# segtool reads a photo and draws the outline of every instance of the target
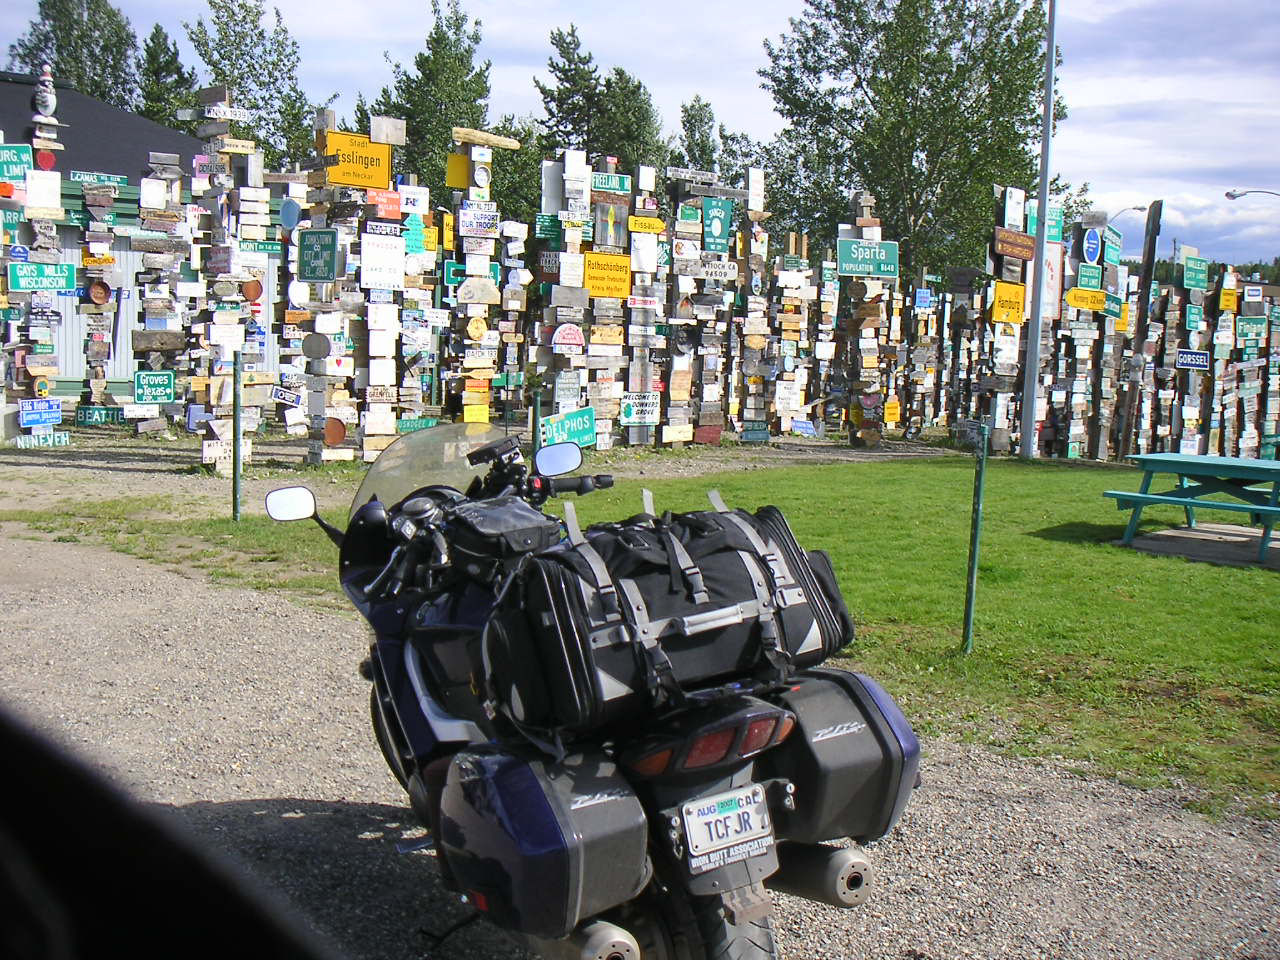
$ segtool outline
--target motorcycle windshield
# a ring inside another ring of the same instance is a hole
[[[486,424],[442,424],[405,434],[384,450],[370,468],[356,493],[348,517],[375,496],[388,506],[401,500],[417,489],[430,485],[445,485],[463,492],[475,476],[487,473],[488,464],[473,466],[467,462],[467,454],[476,448],[503,438],[506,434],[502,429]]]

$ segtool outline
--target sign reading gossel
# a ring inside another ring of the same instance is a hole
[[[897,242],[889,241],[875,241],[852,239],[838,239],[837,244],[838,274],[842,276],[868,276],[882,278],[895,278],[899,276],[899,246]]]

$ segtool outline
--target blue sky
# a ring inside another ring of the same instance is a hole
[[[1057,41],[1064,58],[1058,85],[1071,113],[1053,142],[1053,169],[1074,183],[1089,182],[1094,205],[1112,213],[1162,197],[1166,204],[1159,252],[1168,257],[1174,237],[1211,258],[1236,262],[1280,256],[1280,197],[1256,195],[1229,202],[1226,189],[1280,189],[1280,38],[1270,0],[1223,0],[1211,5],[1189,0],[1059,0]],[[665,0],[610,5],[552,0],[464,0],[464,9],[482,21],[482,54],[492,61],[491,117],[503,112],[542,115],[532,76],[545,74],[550,29],[576,22],[585,46],[604,67],[622,66],[646,82],[670,132],[678,127],[680,104],[698,93],[711,102],[719,119],[760,139],[772,135],[781,125],[755,71],[765,63],[762,39],[780,35],[803,8],[803,0],[746,0],[694,3]],[[391,76],[382,52],[406,62],[421,48],[430,20],[429,4],[421,0],[367,0],[360,4],[330,0],[280,0],[279,6],[302,51],[302,84],[313,98],[339,92],[338,112],[349,113],[357,90],[372,96]],[[183,37],[181,22],[202,16],[206,5],[192,0],[125,0],[120,5],[142,38],[158,19],[174,37]],[[6,46],[36,10],[35,0],[23,0],[12,8],[0,40]],[[1129,252],[1138,253],[1143,216],[1130,211],[1117,219]]]

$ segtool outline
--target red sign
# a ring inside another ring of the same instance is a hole
[[[41,170],[48,171],[54,168],[56,161],[56,156],[52,151],[46,150],[38,150],[35,155],[35,160],[36,164]]]
[[[397,191],[372,188],[366,191],[367,202],[376,206],[375,214],[378,219],[400,220],[401,216],[401,195]]]

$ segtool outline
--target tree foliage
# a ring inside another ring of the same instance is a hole
[[[434,23],[426,38],[425,49],[416,54],[409,68],[392,62],[393,83],[383,89],[364,114],[367,122],[367,114],[396,116],[406,120],[406,145],[395,149],[395,170],[417,175],[419,183],[430,188],[434,202],[446,203],[445,168],[452,141],[452,127],[458,126],[482,129],[487,122],[490,61],[477,63],[476,56],[481,37],[479,20],[472,21],[460,8],[459,0],[450,0],[446,9],[439,0],[432,0]]]
[[[847,197],[851,188],[865,187],[875,194],[886,237],[909,238],[903,252],[904,264],[939,266],[979,263],[991,226],[992,184],[1034,187],[1043,89],[1044,6],[1009,0],[806,0],[805,11],[777,43],[765,42],[769,65],[759,71],[778,111],[791,125],[773,151],[800,168],[773,167],[788,187],[773,194],[780,207],[796,199],[790,217],[833,232],[836,223],[848,220]],[[1060,102],[1054,106],[1059,119],[1066,115]]]
[[[39,0],[36,18],[31,21],[26,32],[10,45],[8,67],[39,75],[45,63],[50,63],[55,80],[63,81],[80,92],[121,108],[132,109],[137,98],[138,84],[135,64],[137,38],[127,17],[107,0]]]
[[[274,20],[269,29],[263,22],[266,12],[263,0],[209,0],[210,24],[199,18],[194,24],[183,22],[189,38],[214,84],[225,84],[232,93],[232,104],[250,110],[253,119],[248,124],[232,124],[232,136],[254,139],[263,151],[266,165],[273,168],[309,157],[314,149],[310,122],[316,107],[300,89],[297,78],[301,56],[297,42],[291,37],[278,8],[274,8]]]
[[[577,149],[587,149],[593,138],[592,126],[598,115],[602,84],[593,56],[581,49],[581,41],[575,25],[571,24],[568,31],[553,29],[549,37],[555,53],[548,60],[548,69],[554,82],[546,84],[534,77],[534,84],[541,96],[546,116],[543,125],[548,141],[556,145]]]
[[[540,209],[541,191],[541,164],[543,155],[540,149],[544,133],[538,121],[531,117],[517,117],[509,114],[503,116],[491,131],[517,140],[522,144],[518,151],[494,150],[492,195],[503,218],[531,224]]]
[[[732,132],[722,123],[717,123],[712,105],[696,93],[694,98],[681,106],[681,128],[669,158],[672,165],[704,170],[718,173],[722,181],[730,186],[745,185],[747,167],[760,165],[763,148],[746,134]]]
[[[198,80],[196,70],[183,68],[176,42],[172,41],[162,26],[157,22],[147,38],[137,64],[139,83],[138,113],[156,122],[191,135],[195,135],[196,121],[179,119],[178,110],[195,108],[197,104],[196,91]]]
[[[545,130],[544,150],[551,154],[560,146],[586,150],[589,158],[605,155],[617,156],[622,170],[633,171],[641,164],[660,166],[666,161],[667,145],[663,137],[661,120],[647,88],[640,80],[617,66],[602,76],[590,53],[583,50],[575,25],[566,30],[554,29],[550,36],[554,52],[547,62],[553,83],[545,83],[535,77],[534,82],[542,98],[545,115],[542,125]]]

